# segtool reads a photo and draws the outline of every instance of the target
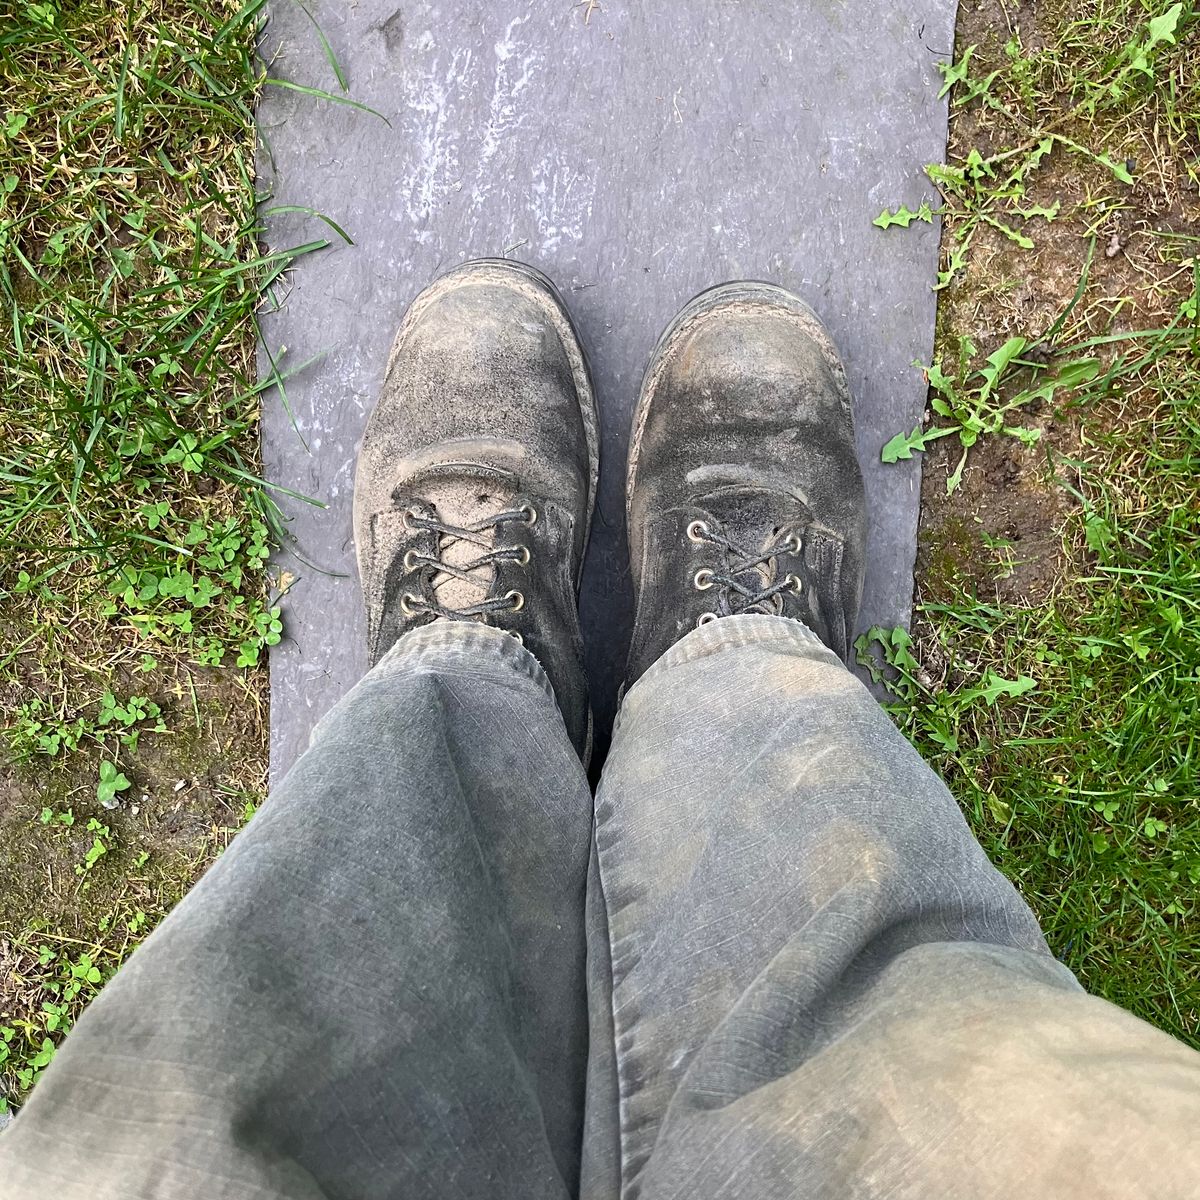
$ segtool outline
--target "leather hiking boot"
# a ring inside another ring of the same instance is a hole
[[[369,660],[373,664],[406,632],[434,621],[475,621],[516,636],[541,663],[553,687],[568,731],[582,758],[590,752],[590,723],[577,610],[580,571],[596,492],[599,450],[598,422],[587,362],[570,318],[552,283],[537,270],[505,259],[468,262],[434,282],[409,307],[392,348],[380,399],[370,416],[359,453],[354,496],[354,535],[367,615]]]
[[[849,655],[862,588],[866,528],[864,490],[855,451],[849,391],[835,346],[814,312],[791,292],[763,282],[736,282],[713,288],[692,299],[670,325],[650,358],[634,417],[627,476],[627,516],[636,609],[626,684],[631,686],[666,649],[697,625],[735,614],[773,614],[800,620],[845,661]]]

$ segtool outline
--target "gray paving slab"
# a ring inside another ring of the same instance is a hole
[[[587,344],[603,413],[603,478],[581,602],[599,726],[611,720],[631,612],[621,498],[628,421],[644,362],[661,329],[681,304],[702,287],[733,277],[767,278],[798,290],[823,315],[843,351],[854,392],[872,526],[862,625],[908,621],[919,496],[918,464],[881,468],[877,452],[888,436],[920,419],[925,389],[912,361],[929,359],[935,314],[936,226],[883,233],[870,222],[883,208],[932,196],[921,167],[943,157],[946,116],[935,66],[952,48],[954,0],[909,0],[902,7],[830,0],[638,0],[495,2],[464,0],[310,0],[308,7],[347,77],[351,96],[387,118],[269,86],[259,109],[262,180],[274,189],[270,207],[306,205],[335,219],[354,240],[306,257],[294,268],[280,311],[263,315],[264,341],[285,367],[322,355],[287,385],[291,417],[273,393],[264,400],[263,445],[268,478],[325,503],[321,509],[285,499],[298,554],[283,564],[297,579],[285,602],[287,636],[271,656],[272,772],[276,778],[304,748],[315,721],[366,669],[350,520],[355,448],[381,379],[392,334],[412,297],[437,274],[467,257],[503,254],[533,263],[559,282]],[[264,48],[272,75],[304,86],[339,90],[312,19],[292,0],[274,0]],[[329,231],[309,215],[275,212],[267,216],[269,245],[277,250]]]

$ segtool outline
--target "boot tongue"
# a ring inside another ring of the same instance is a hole
[[[438,519],[449,525],[467,529],[515,507],[515,482],[493,472],[481,473],[461,471],[441,473],[427,480],[421,490],[426,499],[435,506]],[[496,564],[487,564],[469,572],[465,579],[442,570],[431,577],[431,586],[439,602],[448,609],[462,609],[479,603],[490,595],[496,580]],[[473,535],[476,541],[449,534],[441,534],[436,552],[441,562],[451,566],[464,567],[482,557],[496,546],[497,527],[490,526]]]
[[[729,537],[750,552],[771,547],[790,532],[801,532],[811,520],[811,512],[800,498],[789,492],[737,483],[716,486],[693,496],[693,503],[711,515]]]
[[[807,522],[809,511],[793,494],[740,482],[720,483],[692,497],[692,502],[709,515],[730,546],[724,549],[726,560],[722,568],[751,593],[748,597],[731,589],[723,601],[735,612],[779,613],[782,609],[782,601],[778,594],[762,601],[752,600],[753,595],[771,588],[777,582],[778,568],[777,555],[782,542],[791,532],[799,533]],[[762,555],[771,556],[756,564],[753,560]]]

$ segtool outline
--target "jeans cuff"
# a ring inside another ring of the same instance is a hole
[[[785,616],[751,614],[725,617],[699,626],[687,634],[666,651],[644,674],[631,691],[643,683],[676,666],[734,648],[767,643],[778,643],[781,649],[799,656],[829,662],[845,669],[845,665],[837,655],[827,647],[814,632],[801,622]]]
[[[475,622],[436,620],[404,633],[370,671],[368,677],[383,678],[402,671],[442,664],[469,668],[487,674],[505,674],[514,671],[528,678],[539,686],[553,703],[558,704],[551,684],[541,664],[515,637],[501,630]]]

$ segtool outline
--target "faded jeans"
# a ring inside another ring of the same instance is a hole
[[[804,627],[779,617],[741,616],[706,625],[683,639],[627,693],[595,806],[541,668],[515,640],[483,626],[432,624],[406,636],[326,718],[308,751],[233,845],[91,1005],[0,1145],[0,1197],[95,1198],[592,1197],[1194,1197],[1200,1187],[1200,1056],[1117,1008],[1087,995],[1048,951],[1031,911],[984,857],[950,796],[860,684]]]

